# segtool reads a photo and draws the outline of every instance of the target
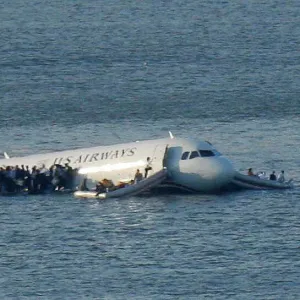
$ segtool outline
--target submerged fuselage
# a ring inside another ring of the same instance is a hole
[[[115,182],[132,180],[137,169],[138,169],[144,174],[146,167],[149,167],[148,176],[160,170],[163,166],[167,168],[169,175],[169,183],[196,191],[209,192],[219,189],[226,185],[232,180],[234,173],[234,169],[230,161],[219,153],[211,144],[207,142],[178,138],[167,138],[163,139],[150,140],[121,144],[71,150],[6,159],[0,160],[0,166],[28,165],[30,168],[34,166],[50,168],[53,164],[58,164],[62,165],[67,164],[79,170],[79,174],[88,178],[90,182],[98,181],[104,178],[109,178]]]

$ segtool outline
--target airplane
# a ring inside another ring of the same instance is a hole
[[[5,159],[0,159],[0,166],[7,166],[24,165],[32,168],[33,166],[49,168],[56,164],[63,165],[67,164],[73,168],[78,168],[79,178],[87,178],[90,186],[103,179],[107,178],[115,182],[132,180],[138,168],[144,174],[145,168],[150,166],[148,177],[165,167],[168,171],[168,180],[165,182],[168,186],[190,191],[201,192],[214,192],[229,184],[233,178],[235,170],[231,162],[219,152],[214,147],[210,142],[174,137],[170,131],[170,136],[166,138],[103,146],[62,151],[42,154],[37,154],[24,157],[9,157],[5,152]]]

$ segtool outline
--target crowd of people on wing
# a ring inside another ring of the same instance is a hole
[[[63,165],[56,164],[47,169],[44,165],[39,168],[37,166],[33,166],[31,169],[27,166],[22,165],[0,167],[0,194],[12,193],[16,193],[27,192],[31,194],[36,194],[48,192],[65,189],[72,189],[74,179],[77,174],[77,170],[72,168],[67,164]]]
[[[25,192],[31,194],[38,194],[48,192],[66,190],[74,190],[74,183],[75,179],[78,174],[78,169],[74,169],[66,163],[65,165],[55,164],[48,169],[43,164],[41,167],[33,166],[30,170],[29,166],[20,165],[12,166],[4,166],[0,167],[0,194],[21,193]],[[136,183],[147,177],[150,170],[152,170],[150,158],[148,156],[144,177],[138,168],[133,179],[129,182],[120,182],[116,185],[110,180],[105,178],[97,183],[95,189],[97,193],[100,193],[110,191]],[[88,189],[86,185],[88,178],[84,178],[78,189],[82,191],[87,191]]]
[[[248,175],[251,176],[256,176],[260,178],[261,179],[267,179],[280,182],[280,183],[284,183],[285,181],[284,170],[282,170],[278,176],[276,176],[276,172],[274,170],[268,177],[265,172],[259,172],[256,174],[255,175],[252,168],[249,168],[248,171]]]

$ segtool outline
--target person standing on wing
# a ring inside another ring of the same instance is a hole
[[[271,180],[275,180],[276,181],[277,180],[276,175],[274,170],[270,175],[269,179]]]
[[[152,166],[151,165],[152,161],[151,161],[150,157],[147,157],[147,163],[145,169],[144,178],[147,178],[148,174],[149,171],[152,170]]]
[[[279,173],[277,180],[279,181],[277,182],[283,183],[285,180],[284,174],[284,170],[282,170],[280,174]]]

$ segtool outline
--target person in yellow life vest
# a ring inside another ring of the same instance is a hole
[[[116,187],[115,186],[112,181],[105,178],[105,179],[102,180],[102,184],[106,191],[110,191],[115,190]]]

